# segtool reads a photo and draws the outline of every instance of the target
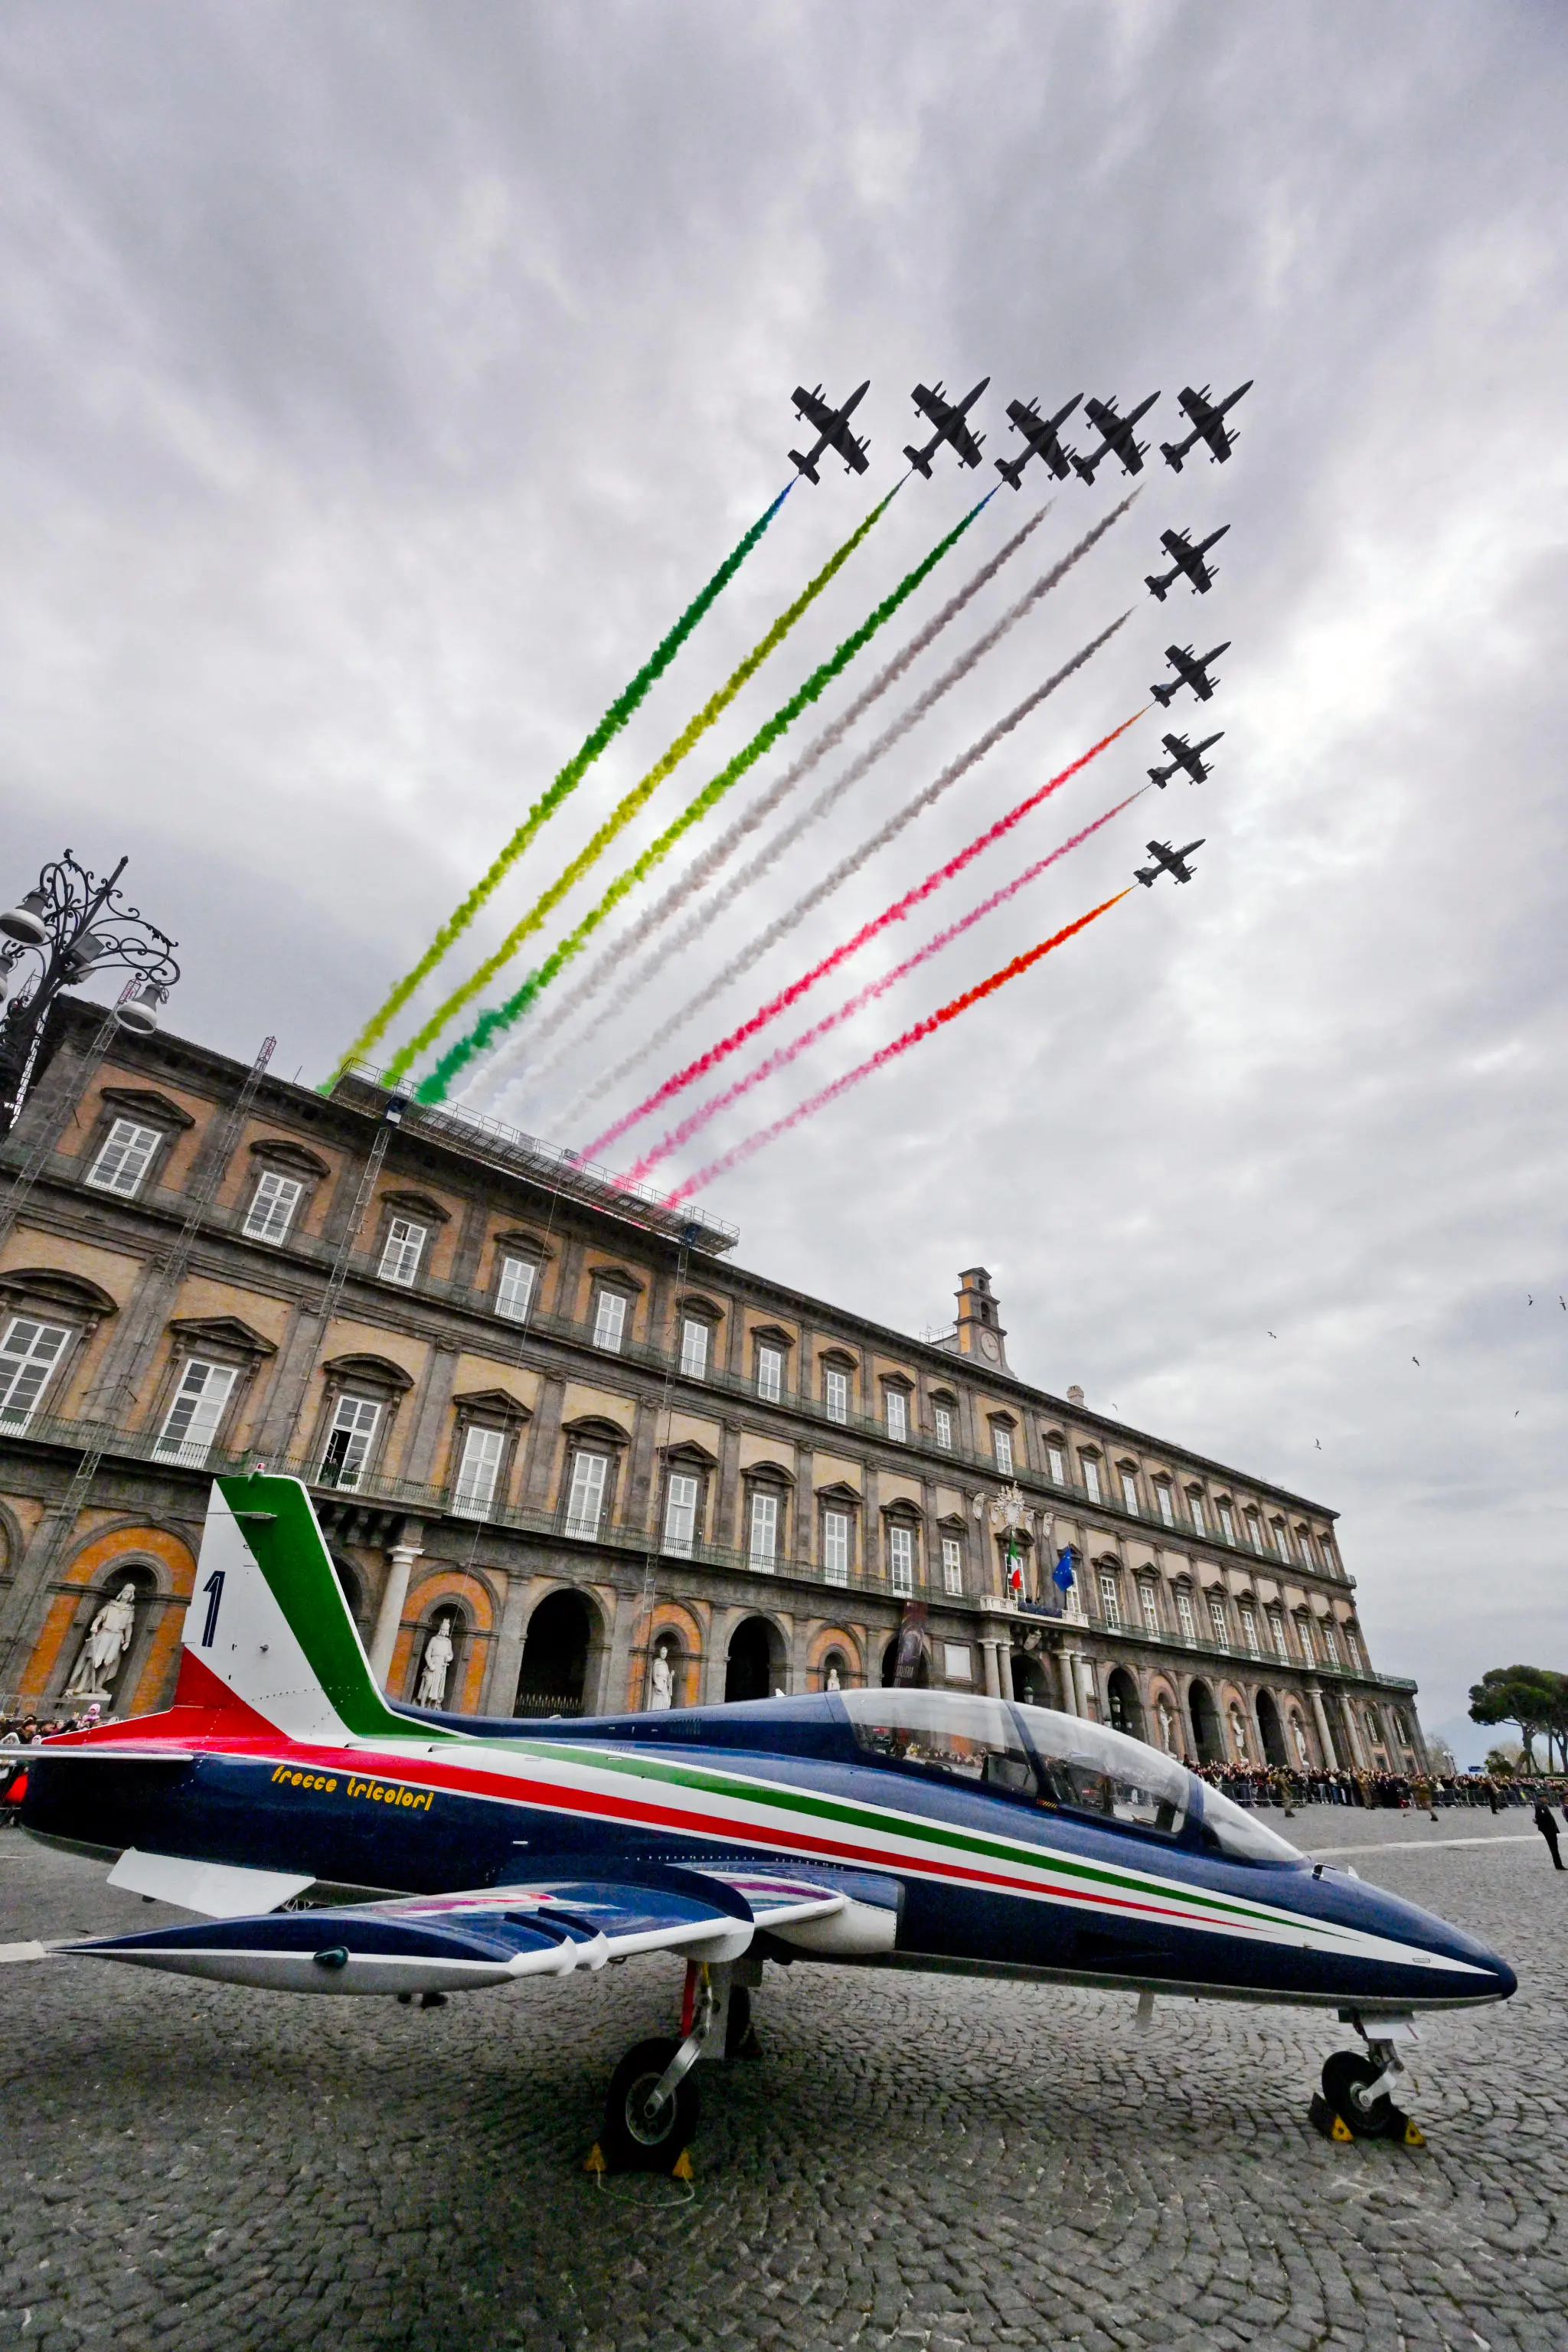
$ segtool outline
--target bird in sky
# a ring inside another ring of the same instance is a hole
[[[1277,1334],[1268,1329],[1268,1334],[1271,1339],[1277,1339]]]
[[[1419,1360],[1413,1355],[1411,1359],[1413,1364],[1419,1366]]]
[[[1314,1440],[1316,1450],[1321,1450],[1321,1440]]]

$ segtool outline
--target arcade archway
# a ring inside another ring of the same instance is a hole
[[[1125,1668],[1118,1666],[1110,1672],[1106,1685],[1110,1727],[1129,1736],[1141,1739],[1144,1737],[1142,1707],[1133,1678]]]
[[[1289,1760],[1279,1714],[1271,1695],[1266,1690],[1258,1690],[1256,1700],[1256,1713],[1266,1761],[1271,1768],[1285,1769]]]
[[[1219,1717],[1212,1693],[1205,1682],[1194,1680],[1189,1688],[1188,1703],[1200,1763],[1213,1765],[1223,1765],[1226,1759]]]
[[[784,1642],[776,1627],[760,1614],[743,1619],[731,1637],[728,1650],[724,1697],[726,1703],[767,1698],[787,1683]]]
[[[588,1603],[579,1592],[563,1590],[549,1595],[538,1604],[530,1622],[512,1713],[524,1717],[581,1715],[584,1707],[590,1654],[597,1627]]]

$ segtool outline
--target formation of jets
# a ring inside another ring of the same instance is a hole
[[[1014,455],[993,460],[1002,480],[1016,491],[1035,457],[1058,481],[1073,474],[1090,485],[1110,457],[1129,477],[1142,473],[1150,448],[1135,430],[1161,397],[1157,389],[1122,413],[1116,399],[1074,395],[1048,415],[1037,397],[1008,402],[1006,418],[1023,444]],[[917,409],[935,430],[922,447],[906,444],[903,453],[912,469],[931,479],[934,459],[945,446],[968,469],[979,467],[983,443],[967,420],[990,382],[987,376],[959,401],[948,400],[942,383],[915,384],[911,396]],[[809,451],[790,450],[791,462],[812,482],[818,482],[817,461],[830,449],[855,473],[868,468],[868,443],[854,435],[848,420],[870,387],[868,379],[837,407],[825,398],[822,385],[794,392],[795,407],[818,436]],[[1160,452],[1174,473],[1201,443],[1214,463],[1226,463],[1238,437],[1227,417],[1253,384],[1251,378],[1215,402],[1208,386],[1183,386],[1177,400],[1190,428],[1182,438],[1160,442]],[[1217,573],[1209,553],[1231,526],[1224,523],[1198,541],[1186,529],[1166,528],[1160,535],[1169,568],[1144,575],[1148,590],[1162,604],[1176,583],[1184,579],[1194,595],[1207,594]],[[1228,639],[1199,656],[1190,644],[1165,647],[1171,676],[1151,686],[1152,698],[1167,710],[1184,687],[1201,703],[1212,699],[1217,681],[1211,666],[1228,649]],[[1199,784],[1213,772],[1204,756],[1223,738],[1221,730],[1195,743],[1177,732],[1162,737],[1168,762],[1149,768],[1150,781],[1163,790],[1179,771]],[[1149,843],[1152,866],[1137,869],[1137,879],[1148,887],[1164,872],[1178,883],[1193,878],[1188,860],[1201,841],[1173,850],[1169,843]],[[1099,441],[1084,453],[1068,446],[1062,430],[1079,410]]]

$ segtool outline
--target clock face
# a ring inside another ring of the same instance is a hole
[[[998,1362],[1000,1356],[1000,1346],[996,1336],[989,1330],[984,1330],[980,1335],[980,1345],[983,1352],[988,1360],[994,1363]]]

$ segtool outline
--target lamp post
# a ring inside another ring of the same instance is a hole
[[[9,1134],[26,1099],[49,1010],[58,993],[110,969],[127,970],[137,977],[113,1013],[118,1025],[134,1034],[150,1034],[157,1026],[159,1008],[180,976],[173,940],[124,899],[116,887],[128,861],[125,857],[101,882],[78,862],[68,848],[60,858],[45,866],[37,884],[0,921],[0,1136]]]

